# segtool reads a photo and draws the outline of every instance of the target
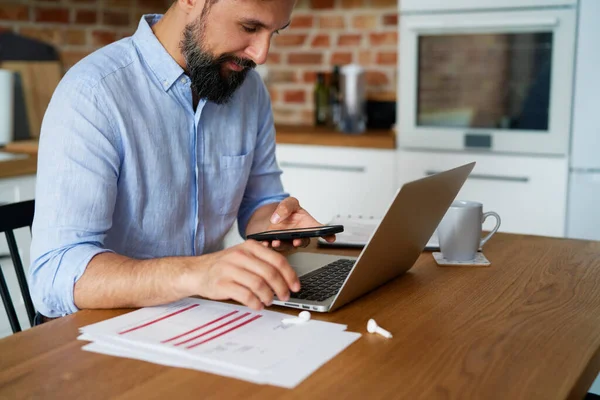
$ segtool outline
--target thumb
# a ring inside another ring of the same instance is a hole
[[[282,201],[277,207],[275,211],[271,216],[270,221],[272,224],[276,224],[284,220],[289,217],[289,216],[300,208],[298,200],[292,197],[289,197]]]
[[[278,224],[281,220],[282,219],[280,215],[276,212],[273,213],[270,219],[271,224]]]

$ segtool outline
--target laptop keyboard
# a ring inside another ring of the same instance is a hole
[[[296,293],[291,293],[291,297],[297,299],[316,301],[322,301],[334,295],[338,292],[355,263],[355,260],[345,259],[339,259],[318,269],[300,277],[301,291]]]

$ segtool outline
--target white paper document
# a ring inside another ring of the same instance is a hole
[[[204,300],[188,298],[168,305],[144,308],[115,318],[81,328],[80,339],[94,342],[83,347],[84,350],[147,361],[159,364],[193,369],[262,384],[268,384],[291,388],[296,386],[321,366],[359,338],[360,334],[345,331],[345,325],[312,320],[299,324],[283,324],[282,320],[290,315],[266,310],[255,312],[246,307]]]
[[[380,217],[346,216],[337,215],[326,224],[331,225],[344,225],[344,232],[336,234],[336,241],[330,244],[322,238],[318,238],[319,245],[326,247],[364,247],[368,242],[383,218]],[[424,250],[431,251],[439,251],[439,242],[436,230],[426,245]]]

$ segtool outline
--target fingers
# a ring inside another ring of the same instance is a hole
[[[279,203],[275,211],[272,215],[270,221],[273,224],[277,224],[287,218],[292,214],[297,211],[301,209],[299,202],[296,198],[292,197],[288,197]]]
[[[293,246],[295,247],[299,247],[306,248],[310,243],[310,238],[304,238],[302,239],[295,239],[293,242]]]
[[[295,272],[291,267],[284,256],[274,251],[265,248],[256,242],[254,241],[247,241],[245,244],[249,250],[259,259],[276,269],[283,278],[289,289],[296,292],[300,290],[300,284],[297,276]]]
[[[293,239],[292,243],[288,242],[284,242],[279,240],[276,240],[272,241],[271,246],[276,249],[279,250],[288,250],[294,248],[302,247],[303,248],[307,247],[310,243],[310,238],[304,238],[300,239]]]
[[[234,282],[250,290],[259,300],[263,304],[267,306],[271,306],[273,299],[273,291],[269,284],[259,274],[236,265],[236,269],[232,272],[231,277]]]
[[[264,308],[263,304],[253,292],[246,287],[233,282],[229,282],[228,284],[224,285],[224,290],[226,290],[228,294],[229,298],[242,304],[254,310],[259,311]]]
[[[282,252],[294,249],[294,247],[290,241],[278,241],[272,245],[273,250],[275,250],[278,252]]]
[[[202,256],[204,261],[200,265],[206,268],[196,268],[200,273],[201,286],[196,293],[202,296],[213,299],[231,299],[239,302],[255,310],[261,310],[264,305],[271,305],[275,294],[280,300],[287,301],[290,296],[290,289],[296,292],[300,290],[300,284],[296,274],[287,261],[282,255],[264,246],[264,244],[253,240],[249,240],[242,244],[210,255]]]
[[[327,236],[322,238],[329,243],[331,243],[335,242],[336,238],[336,236],[334,235],[330,235],[332,236]]]
[[[247,253],[239,256],[239,260],[232,260],[237,265],[241,267],[242,271],[234,276],[234,280],[252,290],[261,300],[266,305],[271,305],[274,292],[280,300],[287,301],[289,298],[289,288],[287,283],[278,269],[266,262],[251,253]]]

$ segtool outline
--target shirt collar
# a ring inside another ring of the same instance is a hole
[[[133,40],[141,55],[144,60],[148,65],[158,80],[162,88],[167,92],[185,71],[181,67],[166,50],[156,37],[151,27],[164,16],[160,14],[148,14],[141,17],[137,30],[133,36]]]

